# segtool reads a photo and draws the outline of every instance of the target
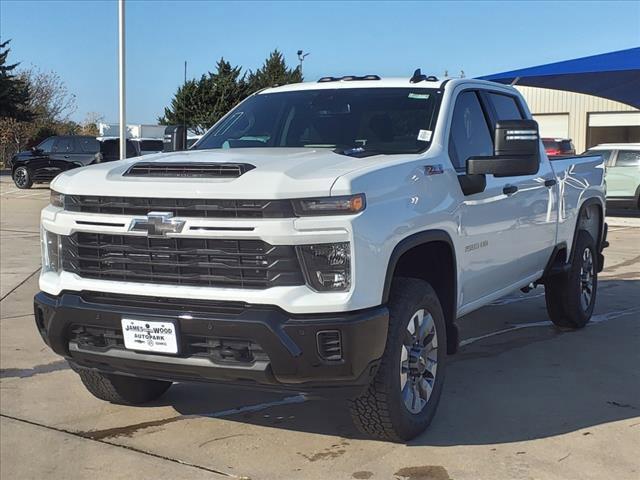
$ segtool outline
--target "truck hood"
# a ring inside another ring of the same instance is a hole
[[[51,185],[52,189],[64,194],[114,196],[185,198],[254,199],[279,199],[330,195],[332,186],[338,177],[371,163],[371,158],[360,159],[338,154],[328,149],[292,148],[244,148],[223,150],[200,150],[155,154],[80,168],[60,174]],[[124,176],[132,165],[149,162],[156,164],[169,163],[192,164],[196,163],[217,164],[248,164],[255,167],[236,178],[152,177]]]

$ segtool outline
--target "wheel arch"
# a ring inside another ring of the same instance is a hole
[[[422,279],[430,283],[436,292],[441,303],[445,317],[447,328],[447,351],[450,355],[456,352],[459,338],[458,331],[455,321],[457,316],[457,267],[454,244],[449,234],[443,230],[429,230],[416,233],[405,238],[397,244],[392,253],[388,264],[383,291],[382,304],[386,304],[389,299],[391,287],[394,277],[403,276]]]
[[[577,216],[571,248],[571,258],[573,256],[579,230],[585,230],[590,233],[596,242],[598,252],[602,251],[604,238],[604,206],[601,200],[594,197],[584,201],[581,205]],[[594,222],[593,215],[598,215]]]

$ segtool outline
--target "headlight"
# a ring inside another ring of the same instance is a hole
[[[355,195],[315,198],[293,200],[294,209],[297,216],[335,215],[355,214],[364,210],[366,206],[366,199],[364,194],[357,194]]]
[[[44,272],[48,272],[52,271],[56,272],[60,270],[60,260],[61,240],[60,236],[46,230],[42,229],[41,232],[42,260],[42,267]]]
[[[50,204],[53,206],[57,207],[64,208],[64,194],[62,194],[51,189],[50,194]]]
[[[349,289],[351,284],[350,249],[350,242],[343,242],[341,243],[308,245],[298,246],[296,248],[302,264],[306,280],[308,285],[315,290],[320,292],[327,291],[345,291]]]

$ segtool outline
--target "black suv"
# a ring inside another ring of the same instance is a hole
[[[89,165],[103,161],[115,160],[111,154],[112,147],[111,142],[100,142],[93,136],[54,136],[48,138],[31,150],[20,152],[12,158],[11,163],[12,177],[16,186],[21,189],[28,189],[35,183],[49,182],[61,172],[75,168]],[[137,151],[128,139],[127,144],[127,157],[138,156]],[[109,150],[105,156],[104,149]]]

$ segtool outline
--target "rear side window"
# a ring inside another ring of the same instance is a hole
[[[140,143],[140,149],[143,151],[162,151],[163,149],[163,141],[161,140],[142,140]]]
[[[475,156],[493,156],[493,143],[488,125],[476,92],[472,91],[467,91],[460,94],[455,103],[449,143],[449,154],[456,170],[464,170],[466,166],[466,159]]]
[[[572,151],[574,150],[574,146],[571,140],[561,140],[560,143],[560,149],[563,151]]]
[[[53,145],[56,139],[55,137],[49,137],[40,144],[39,143],[38,148],[44,152],[51,152],[52,150]]]
[[[606,165],[610,165],[611,158],[613,150],[587,150],[584,155],[601,155],[603,158]]]
[[[633,167],[640,166],[640,151],[620,150],[618,152],[615,167]]]
[[[493,106],[496,112],[497,120],[516,120],[524,118],[521,111],[518,106],[517,99],[512,96],[489,92],[488,95],[489,99]]]
[[[73,152],[73,142],[71,138],[67,137],[59,137],[56,141],[53,146],[52,152],[63,153],[68,153]]]
[[[95,138],[87,137],[77,137],[76,140],[76,150],[85,153],[96,153],[100,151],[99,142]]]

